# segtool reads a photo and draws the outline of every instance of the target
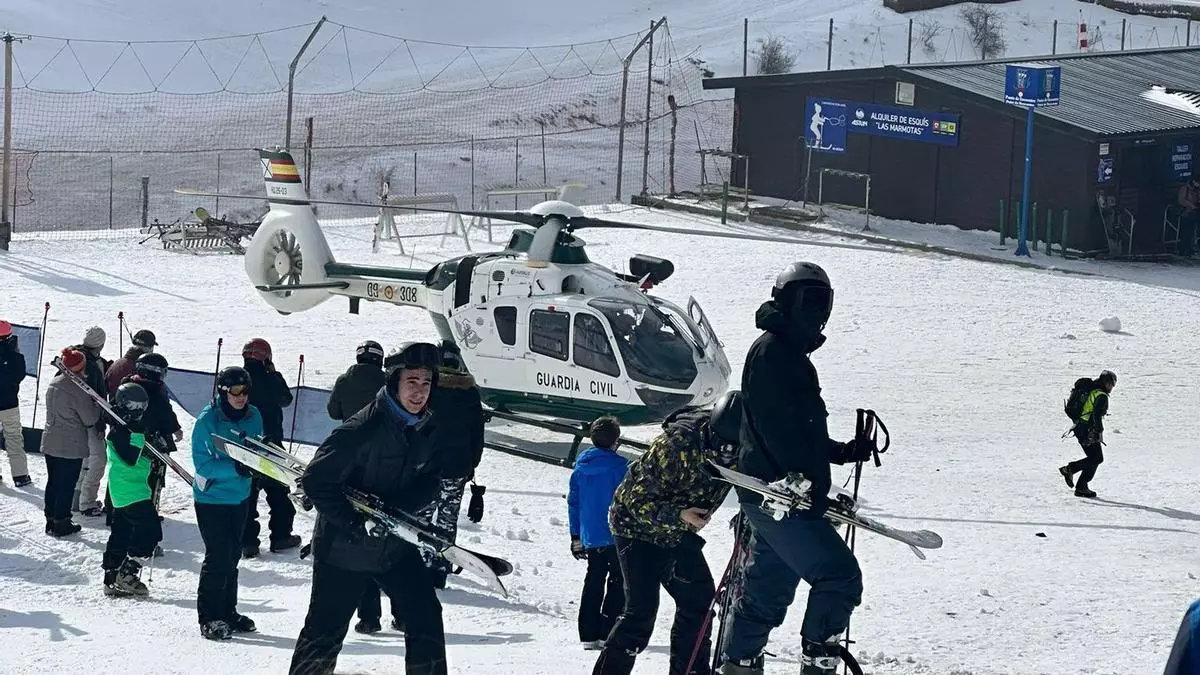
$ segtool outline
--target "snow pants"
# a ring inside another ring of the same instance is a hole
[[[107,447],[104,432],[98,429],[88,429],[88,445],[89,453],[83,464],[83,469],[75,490],[76,496],[73,502],[73,509],[80,511],[94,507],[98,508],[102,506],[99,500],[99,490],[104,477],[107,461]]]
[[[0,410],[0,425],[3,429],[5,448],[9,461],[12,476],[25,476],[29,475],[25,450],[19,406],[10,409]]]
[[[710,671],[711,625],[705,626],[704,619],[715,597],[715,584],[702,551],[704,540],[694,534],[688,534],[679,545],[667,549],[645,541],[616,537],[617,552],[624,581],[625,607],[613,628],[594,668],[593,675],[629,675],[633,670],[636,657],[648,644],[657,617],[660,584],[675,601],[676,609],[670,640],[670,675],[707,675]],[[688,671],[687,665],[698,641],[700,645],[692,670]]]
[[[289,671],[290,675],[327,675],[333,673],[340,650],[366,582],[374,578],[394,601],[393,611],[398,610],[405,626],[405,674],[410,675],[446,675],[448,671],[441,606],[434,589],[432,576],[416,547],[406,546],[404,555],[394,567],[380,574],[349,570],[322,562],[319,558],[314,562],[310,604],[304,625],[297,640]]]
[[[295,514],[295,507],[289,497],[289,490],[286,485],[254,471],[253,475],[246,519],[241,542],[243,546],[257,546],[261,543],[259,537],[261,527],[258,521],[258,513],[257,509],[260,491],[265,493],[270,513],[268,525],[271,542],[283,541],[291,536]]]
[[[83,459],[70,459],[44,455],[47,471],[47,480],[44,497],[44,516],[49,520],[67,519],[71,517],[71,505],[74,489],[82,469]]]
[[[587,566],[579,608],[578,627],[581,642],[590,642],[606,639],[624,608],[623,580],[616,545],[587,550]]]
[[[825,519],[811,519],[796,514],[777,522],[758,505],[742,503],[741,508],[751,528],[750,554],[744,573],[742,592],[732,610],[723,648],[724,661],[756,658],[766,646],[771,630],[782,624],[799,583],[803,578],[810,586],[807,606],[800,635],[809,641],[821,642],[846,630],[853,610],[861,601],[862,577],[857,560],[835,528]]]
[[[229,620],[236,611],[238,584],[238,566],[241,556],[242,531],[246,521],[247,502],[232,505],[195,502],[197,522],[205,548],[204,560],[201,567],[197,592],[197,608],[200,625],[215,620]]]
[[[112,512],[112,525],[106,548],[103,555],[102,567],[106,570],[117,570],[126,557],[141,558],[151,558],[155,544],[161,539],[161,525],[151,500],[143,500],[124,507],[114,508]]]

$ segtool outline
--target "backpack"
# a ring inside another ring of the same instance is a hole
[[[1091,378],[1084,377],[1079,379],[1075,382],[1071,391],[1064,403],[1064,411],[1072,422],[1077,422],[1082,415],[1084,403],[1087,397],[1094,388],[1095,384]]]

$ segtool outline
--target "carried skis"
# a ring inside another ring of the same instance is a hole
[[[391,534],[418,547],[431,552],[482,580],[489,588],[506,596],[507,591],[499,577],[510,574],[514,568],[509,562],[501,558],[471,551],[450,542],[431,530],[429,526],[414,516],[386,505],[375,496],[348,488],[345,494],[354,508],[387,528]],[[283,483],[299,494],[302,489],[298,482],[306,466],[305,461],[281,448],[250,436],[243,436],[236,440],[213,434],[212,439],[215,446],[235,461]]]
[[[98,394],[77,374],[65,367],[60,357],[56,357],[51,361],[53,365],[73,383],[87,393],[108,416],[120,426],[128,428],[128,424],[115,412],[107,400]],[[158,460],[170,468],[189,485],[198,482],[201,489],[205,489],[207,481],[202,477],[195,477],[186,469],[175,461],[167,453],[161,452],[147,440],[143,447],[148,451]]]
[[[908,545],[919,559],[927,559],[922,549],[938,549],[944,544],[941,536],[930,530],[909,531],[895,528],[847,509],[841,499],[832,499],[824,515],[826,519],[875,533]],[[763,507],[781,518],[791,512],[806,509],[811,504],[805,496],[769,484],[756,477],[741,473],[709,462],[707,467],[714,478],[740,488],[753,491],[764,497]]]

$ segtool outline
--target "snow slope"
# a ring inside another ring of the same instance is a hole
[[[592,259],[616,268],[634,252],[674,259],[678,272],[660,291],[677,302],[693,292],[706,308],[736,370],[755,335],[752,314],[777,270],[796,258],[825,265],[838,290],[827,346],[815,354],[836,437],[851,436],[855,407],[876,408],[895,436],[881,469],[867,468],[863,484],[868,513],[902,527],[936,529],[947,543],[922,563],[897,543],[864,535],[858,541],[866,588],[853,628],[867,671],[876,675],[1122,675],[1160,672],[1183,609],[1197,593],[1195,549],[1200,526],[1193,479],[1200,467],[1191,439],[1195,383],[1200,373],[1194,338],[1200,300],[1176,293],[1171,279],[1148,274],[1137,282],[1037,271],[923,253],[844,251],[597,230],[587,236]],[[101,595],[99,562],[106,531],[91,520],[79,539],[58,541],[41,534],[42,461],[32,458],[35,488],[0,487],[0,646],[9,672],[282,672],[308,604],[309,562],[269,554],[242,565],[240,609],[258,621],[261,633],[218,645],[201,640],[195,624],[194,595],[201,550],[188,494],[177,481],[166,490],[166,556],[157,563],[149,601],[113,601]],[[262,335],[273,342],[282,373],[294,380],[297,354],[306,354],[308,385],[329,386],[362,338],[390,344],[434,334],[422,313],[365,304],[357,317],[335,300],[302,315],[279,316],[254,297],[236,257],[179,255],[136,244],[137,237],[118,232],[64,243],[23,235],[0,261],[0,316],[23,323],[37,323],[44,301],[52,303],[47,352],[78,340],[87,325],[101,324],[115,343],[116,312],[124,311],[133,328],[154,328],[172,365],[210,370],[217,337],[225,337],[227,358],[245,338]],[[444,599],[452,673],[588,673],[593,656],[576,646],[574,615],[582,569],[568,554],[565,505],[567,470],[489,452],[477,475],[488,488],[488,513],[478,529],[463,521],[463,541],[518,562],[508,601],[488,594],[468,579],[453,579]],[[1074,378],[1103,368],[1117,372],[1106,461],[1093,485],[1102,499],[1082,502],[1069,494],[1055,470],[1079,451],[1058,436],[1066,426],[1060,403]],[[350,633],[341,662],[342,672],[400,672],[403,642],[391,632],[367,638]],[[340,222],[326,227],[335,254],[347,260],[405,265],[394,251],[371,256],[368,226]],[[773,635],[771,673],[796,673],[803,586],[788,621]],[[654,637],[636,672],[665,672],[671,602],[664,600]],[[588,211],[636,221],[721,228],[711,221],[618,206]],[[719,575],[729,551],[729,503],[705,532],[710,565]],[[423,266],[460,251],[462,243],[410,239],[412,264]],[[1103,334],[1097,320],[1120,315],[1126,333]],[[534,443],[553,437],[508,429]],[[27,416],[33,387],[24,388]]]

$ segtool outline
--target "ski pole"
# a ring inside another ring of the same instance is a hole
[[[739,534],[741,523],[740,511],[736,518],[737,522],[735,526],[735,544],[729,560],[714,594],[697,635],[686,667],[684,672],[691,673],[699,654],[705,635],[709,630],[716,612],[718,602],[724,603],[724,597],[738,561],[741,543]],[[722,616],[722,633],[724,626],[724,620]],[[717,648],[719,651],[719,644],[720,638],[718,638]]]
[[[119,347],[118,354],[124,354],[123,344],[124,332],[124,318],[123,311],[118,311],[118,322],[119,324],[118,329]]]
[[[304,368],[305,362],[304,355],[300,354],[297,380],[296,393],[292,403],[293,409],[293,416],[289,438],[289,450],[294,450],[295,444],[295,431],[297,420],[297,415],[299,406],[298,401],[301,391],[304,373]]]
[[[216,358],[216,364],[214,368],[214,375],[212,391],[212,398],[215,399],[217,387],[216,377],[220,370],[221,354],[223,342],[223,338],[218,338]]]
[[[42,364],[42,359],[44,348],[48,313],[50,309],[50,302],[44,303],[44,313],[39,340],[39,344],[36,359],[35,400],[33,414],[31,424],[31,428],[36,427],[36,421],[41,388],[40,383]]]

